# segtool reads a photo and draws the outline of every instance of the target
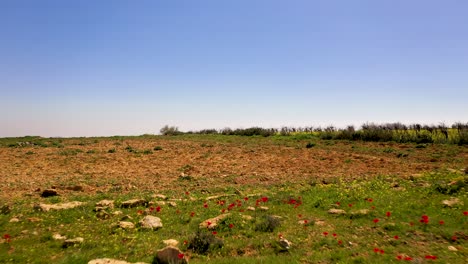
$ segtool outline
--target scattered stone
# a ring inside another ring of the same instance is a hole
[[[135,225],[131,222],[124,221],[120,221],[119,223],[119,227],[123,229],[134,229],[135,227]]]
[[[289,250],[292,245],[292,243],[286,239],[282,238],[281,238],[279,242],[280,249],[285,251]]]
[[[102,211],[98,211],[96,214],[96,217],[103,220],[108,219],[112,216],[111,215],[105,211],[103,209]]]
[[[219,222],[224,219],[231,215],[229,214],[231,213],[225,213],[227,214],[222,214],[216,217],[212,218],[206,220],[201,223],[200,222],[199,228],[203,229],[204,228],[213,229],[217,227]]]
[[[161,205],[166,205],[166,202],[164,201],[156,201],[154,202],[150,202],[149,205],[158,205],[163,206]]]
[[[116,215],[121,215],[124,213],[121,211],[115,211],[111,214]]]
[[[101,259],[95,259],[88,262],[88,264],[148,264],[143,262],[131,263],[126,261],[113,259],[107,258],[103,258]]]
[[[163,227],[161,220],[159,217],[151,216],[152,215],[148,215],[143,218],[143,219],[139,221],[139,223],[142,228],[155,230]]]
[[[28,234],[29,232],[29,230],[23,230],[19,233],[24,234]]]
[[[453,207],[457,205],[463,205],[463,202],[461,200],[457,198],[451,197],[450,200],[444,200],[443,199],[442,204],[448,207]]]
[[[260,210],[265,211],[269,210],[269,208],[265,206],[261,206],[257,208]]]
[[[250,206],[246,208],[248,209],[246,210],[251,211],[255,211],[256,209],[254,207]]]
[[[245,220],[246,220],[250,221],[254,219],[252,216],[248,215],[242,215],[241,217]]]
[[[342,209],[329,209],[328,212],[330,214],[335,214],[339,215],[346,214],[346,211]]]
[[[41,197],[45,198],[48,197],[57,196],[58,194],[58,192],[54,189],[48,189],[44,190],[41,194]]]
[[[162,200],[167,200],[168,198],[167,196],[160,194],[155,194],[151,196],[153,197],[151,198],[156,198]]]
[[[370,211],[369,209],[362,209],[355,211],[351,212],[351,215],[354,216],[361,216],[368,215]]]
[[[131,208],[141,206],[145,206],[149,203],[146,200],[142,199],[130,199],[132,200],[128,200],[121,203],[121,207],[124,208]]]
[[[73,201],[73,202],[64,203],[54,204],[43,204],[41,203],[34,206],[35,209],[38,209],[46,212],[50,210],[58,210],[69,209],[85,205],[85,203],[77,201]]]
[[[10,213],[12,209],[10,205],[3,205],[0,209],[0,214],[1,214],[5,215]]]
[[[30,222],[41,222],[42,220],[42,219],[35,217],[31,217],[26,219]]]
[[[321,220],[317,220],[317,222],[316,220],[314,224],[320,226],[324,226],[325,225],[325,221]]]
[[[15,223],[20,222],[20,219],[16,217],[14,217],[10,219],[9,222],[11,223]]]
[[[448,250],[450,251],[454,251],[454,252],[459,250],[455,247],[453,246],[448,246]]]
[[[33,231],[32,233],[33,235],[37,235],[40,234],[36,231]]]
[[[52,235],[52,238],[55,240],[65,240],[68,238],[65,236],[63,236],[57,233],[56,233]]]
[[[176,203],[172,201],[168,202],[168,205],[172,207],[177,207],[177,203]]]
[[[188,262],[187,258],[182,251],[181,251],[177,248],[172,246],[168,246],[158,251],[157,252],[155,257],[153,263],[166,264],[187,264]]]
[[[114,201],[112,200],[102,200],[96,203],[96,208],[101,207],[107,209],[113,209],[114,207]]]
[[[83,243],[84,239],[81,237],[77,237],[73,239],[66,239],[63,243],[62,247],[66,248],[72,246],[77,245]]]
[[[163,242],[166,246],[170,246],[177,247],[177,246],[179,243],[180,242],[174,239],[169,239],[167,240],[163,240]]]
[[[213,200],[226,197],[233,196],[236,194],[220,194],[222,195],[210,196],[203,200],[210,201],[208,200]]]

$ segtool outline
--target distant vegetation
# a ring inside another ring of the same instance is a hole
[[[309,134],[322,139],[335,140],[353,140],[379,142],[387,142],[392,141],[400,143],[416,143],[420,144],[429,143],[445,143],[463,145],[468,145],[468,123],[462,123],[458,122],[449,127],[444,124],[434,125],[425,125],[417,124],[405,125],[401,123],[389,123],[383,124],[365,123],[358,130],[353,126],[348,126],[344,129],[340,129],[333,126],[329,126],[325,128],[319,127],[296,127],[268,128],[254,127],[242,129],[236,129],[226,128],[218,130],[214,129],[205,129],[198,131],[181,132],[175,127],[166,126],[161,130],[161,134],[166,135],[195,134],[215,134],[245,136],[261,136],[265,137],[274,136],[293,136],[302,134]]]

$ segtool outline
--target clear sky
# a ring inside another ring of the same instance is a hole
[[[0,5],[0,137],[29,135],[52,136],[88,136],[156,134],[164,124],[173,125],[184,131],[211,128],[261,126],[265,127],[361,124],[365,122],[392,122],[437,124],[468,120],[468,0],[306,0],[302,1],[250,0],[166,0],[128,1],[110,0],[57,1],[41,0],[1,0]]]

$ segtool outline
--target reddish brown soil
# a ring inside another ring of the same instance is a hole
[[[450,145],[430,145],[426,148],[416,149],[414,144],[343,142],[334,142],[319,141],[316,147],[305,149],[305,142],[279,141],[262,138],[257,139],[232,137],[227,140],[217,140],[213,138],[203,137],[189,139],[177,137],[168,138],[160,137],[149,138],[105,139],[82,146],[77,144],[81,141],[74,139],[63,139],[64,148],[44,147],[0,148],[0,199],[7,200],[29,194],[35,194],[35,190],[53,187],[62,188],[78,185],[83,187],[85,192],[91,194],[98,192],[146,190],[161,191],[189,189],[197,190],[231,186],[236,187],[247,185],[272,185],[290,182],[308,182],[336,177],[355,178],[388,175],[403,177],[439,169],[464,169],[468,164],[468,148]],[[127,145],[141,152],[146,149],[152,149],[156,146],[160,146],[164,149],[151,154],[131,153],[124,149]],[[76,149],[83,150],[79,153],[66,155],[62,152]],[[397,153],[407,153],[408,157],[397,157]],[[116,153],[107,153],[112,148],[116,148]],[[186,180],[180,179],[181,174],[187,175]],[[91,149],[97,153],[85,153]],[[34,154],[25,154],[29,151]]]

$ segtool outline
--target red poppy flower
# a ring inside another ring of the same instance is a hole
[[[335,233],[332,234],[333,237],[337,237],[337,234]]]
[[[409,223],[410,226],[414,226],[414,223],[412,222]]]
[[[137,213],[138,215],[142,215],[143,213],[143,211],[142,210],[138,210]]]
[[[397,260],[401,260],[404,258],[400,255],[397,255],[396,258]]]
[[[466,216],[468,216],[468,211],[464,211],[463,214]]]
[[[189,195],[189,192],[187,191],[186,190],[185,195]]]
[[[391,212],[386,212],[386,216],[389,217],[391,216]]]
[[[373,202],[373,199],[372,198],[368,198],[367,201],[369,202]]]
[[[352,204],[348,204],[349,207],[352,207],[354,205]]]
[[[338,240],[338,244],[341,245],[342,245],[342,241],[340,240]]]
[[[426,255],[425,258],[428,259],[436,260],[438,258],[436,256],[432,255]]]
[[[8,234],[4,234],[3,237],[6,241],[8,243],[12,242],[11,241],[11,236]]]
[[[233,223],[229,224],[229,228],[231,228],[231,229],[235,226],[232,224]]]
[[[340,206],[340,202],[336,202],[335,204],[339,206]]]
[[[302,214],[298,214],[298,216],[297,214],[298,218],[302,218]]]
[[[400,236],[396,235],[395,234],[394,239],[398,240],[400,238],[398,237]]]
[[[213,235],[217,235],[217,231],[213,231],[212,233]]]
[[[190,217],[194,217],[195,216],[195,212],[191,212],[190,215]]]
[[[211,226],[212,223],[209,221],[207,222],[207,226]]]
[[[404,259],[405,261],[409,261],[414,260],[412,258],[408,256],[409,257],[405,257]]]
[[[262,202],[266,202],[269,200],[267,199],[269,198],[265,197],[260,198],[262,199]]]
[[[203,207],[206,208],[208,208],[208,204],[206,203],[204,203]]]
[[[377,253],[381,250],[379,248],[375,248],[373,249],[375,253]]]
[[[440,220],[439,223],[441,225],[443,225],[445,222],[442,220]]]
[[[184,258],[184,254],[180,253],[179,252],[178,257],[179,259],[183,259]]]
[[[451,237],[452,242],[453,241],[456,241],[457,239],[457,237],[455,235]]]
[[[328,235],[328,232],[323,232],[323,235],[326,236]]]
[[[161,211],[161,207],[159,206],[157,206],[156,209],[157,212],[160,212]]]
[[[380,221],[378,220],[380,219],[377,218],[373,219],[374,224],[375,223],[378,223]]]
[[[374,210],[375,208],[375,206],[371,206],[371,209]]]
[[[384,250],[382,249],[380,249],[379,252],[380,254],[384,254]]]

